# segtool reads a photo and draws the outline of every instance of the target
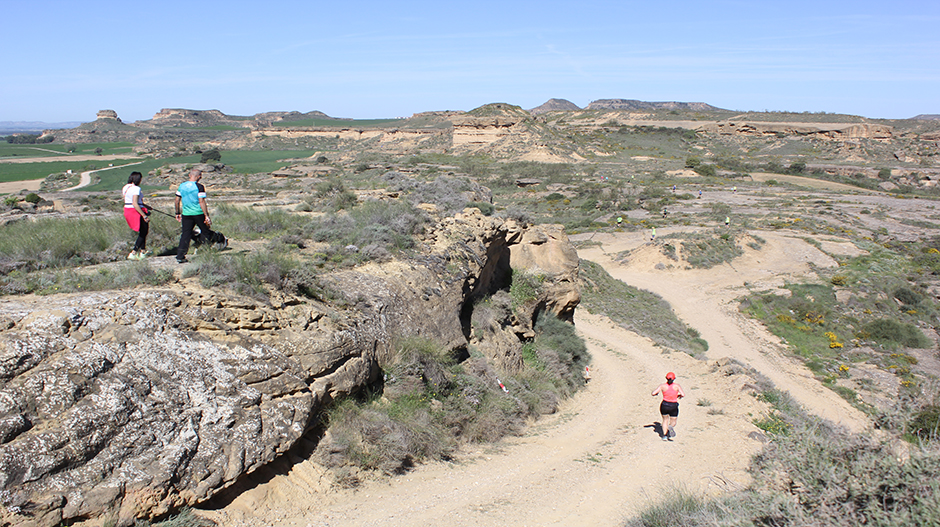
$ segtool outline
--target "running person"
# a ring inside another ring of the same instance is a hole
[[[679,384],[674,382],[676,378],[676,374],[672,372],[666,373],[666,382],[661,384],[652,392],[651,396],[656,396],[662,394],[663,400],[660,406],[660,413],[662,417],[662,440],[670,439],[676,435],[674,428],[677,423],[679,405],[678,400],[686,395]]]
[[[128,225],[137,235],[134,248],[127,258],[133,260],[139,260],[146,257],[146,240],[149,230],[149,211],[144,207],[140,185],[142,178],[142,174],[136,171],[131,173],[122,191],[124,202],[124,216]]]

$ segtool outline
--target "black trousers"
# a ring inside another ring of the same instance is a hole
[[[202,214],[193,216],[185,215],[181,216],[181,233],[176,260],[183,260],[187,254],[192,237],[194,227],[198,226],[201,232],[203,237],[211,236],[212,232],[205,223],[205,215]]]
[[[135,243],[134,247],[134,251],[146,251],[146,240],[149,230],[149,223],[145,221],[142,216],[140,223],[138,232],[138,236]]]

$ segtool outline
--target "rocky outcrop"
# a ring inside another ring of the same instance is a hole
[[[530,109],[529,112],[533,115],[538,115],[544,113],[555,111],[577,111],[582,109],[572,102],[565,99],[560,99],[552,98],[541,105],[535,108]]]
[[[178,109],[167,109],[165,108],[156,113],[151,120],[166,125],[168,121],[178,124],[197,125],[223,121],[227,122],[232,120],[232,118],[218,110],[200,110]]]
[[[39,302],[5,300],[0,306],[0,524],[46,526],[103,516],[114,517],[118,525],[131,525],[136,518],[151,518],[182,506],[200,503],[285,452],[318,423],[317,417],[328,402],[361,389],[379,379],[380,367],[394,355],[396,337],[422,334],[461,354],[476,333],[494,335],[476,342],[491,358],[508,367],[521,364],[521,339],[532,334],[532,321],[549,312],[569,319],[578,300],[577,256],[559,227],[530,227],[482,215],[476,208],[443,220],[427,235],[424,257],[329,273],[320,282],[339,297],[334,304],[277,293],[265,302],[200,289],[196,284],[161,289],[46,297]],[[483,298],[506,294],[516,273],[537,273],[543,285],[534,297],[525,299],[512,317],[474,328],[474,309]]]
[[[452,152],[456,154],[479,153],[487,153],[501,158],[520,161],[561,162],[570,162],[583,158],[576,155],[569,146],[563,146],[559,143],[545,140],[554,135],[545,125],[520,107],[502,103],[495,103],[480,107],[464,114],[452,118]]]
[[[117,112],[113,110],[105,109],[106,110],[101,110],[97,112],[96,119],[100,120],[101,119],[109,119],[116,120],[120,123]]]
[[[703,111],[711,111],[720,110],[719,108],[700,102],[649,102],[636,100],[614,99],[601,99],[590,102],[585,110],[620,110],[633,111],[656,110],[680,110]]]
[[[890,141],[893,137],[893,127],[866,123],[799,123],[777,122],[737,121],[721,121],[703,124],[698,130],[723,135],[760,136],[793,135],[806,136],[822,139],[842,141],[861,138],[882,141]]]

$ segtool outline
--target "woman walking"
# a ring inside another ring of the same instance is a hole
[[[678,410],[679,406],[678,399],[684,397],[685,395],[680,385],[675,382],[676,374],[672,372],[666,373],[666,382],[661,384],[652,392],[651,396],[656,396],[662,394],[663,400],[660,406],[660,413],[662,417],[662,440],[670,439],[676,435],[674,428],[677,424]]]
[[[137,237],[134,248],[127,258],[133,260],[140,260],[146,258],[146,240],[149,230],[149,215],[143,204],[140,185],[142,178],[142,174],[136,171],[131,173],[122,191],[124,199],[124,216],[130,228],[137,233]]]

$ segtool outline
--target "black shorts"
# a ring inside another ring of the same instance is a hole
[[[679,410],[679,406],[678,402],[674,403],[665,401],[663,401],[660,406],[660,415],[673,417],[677,417]]]

